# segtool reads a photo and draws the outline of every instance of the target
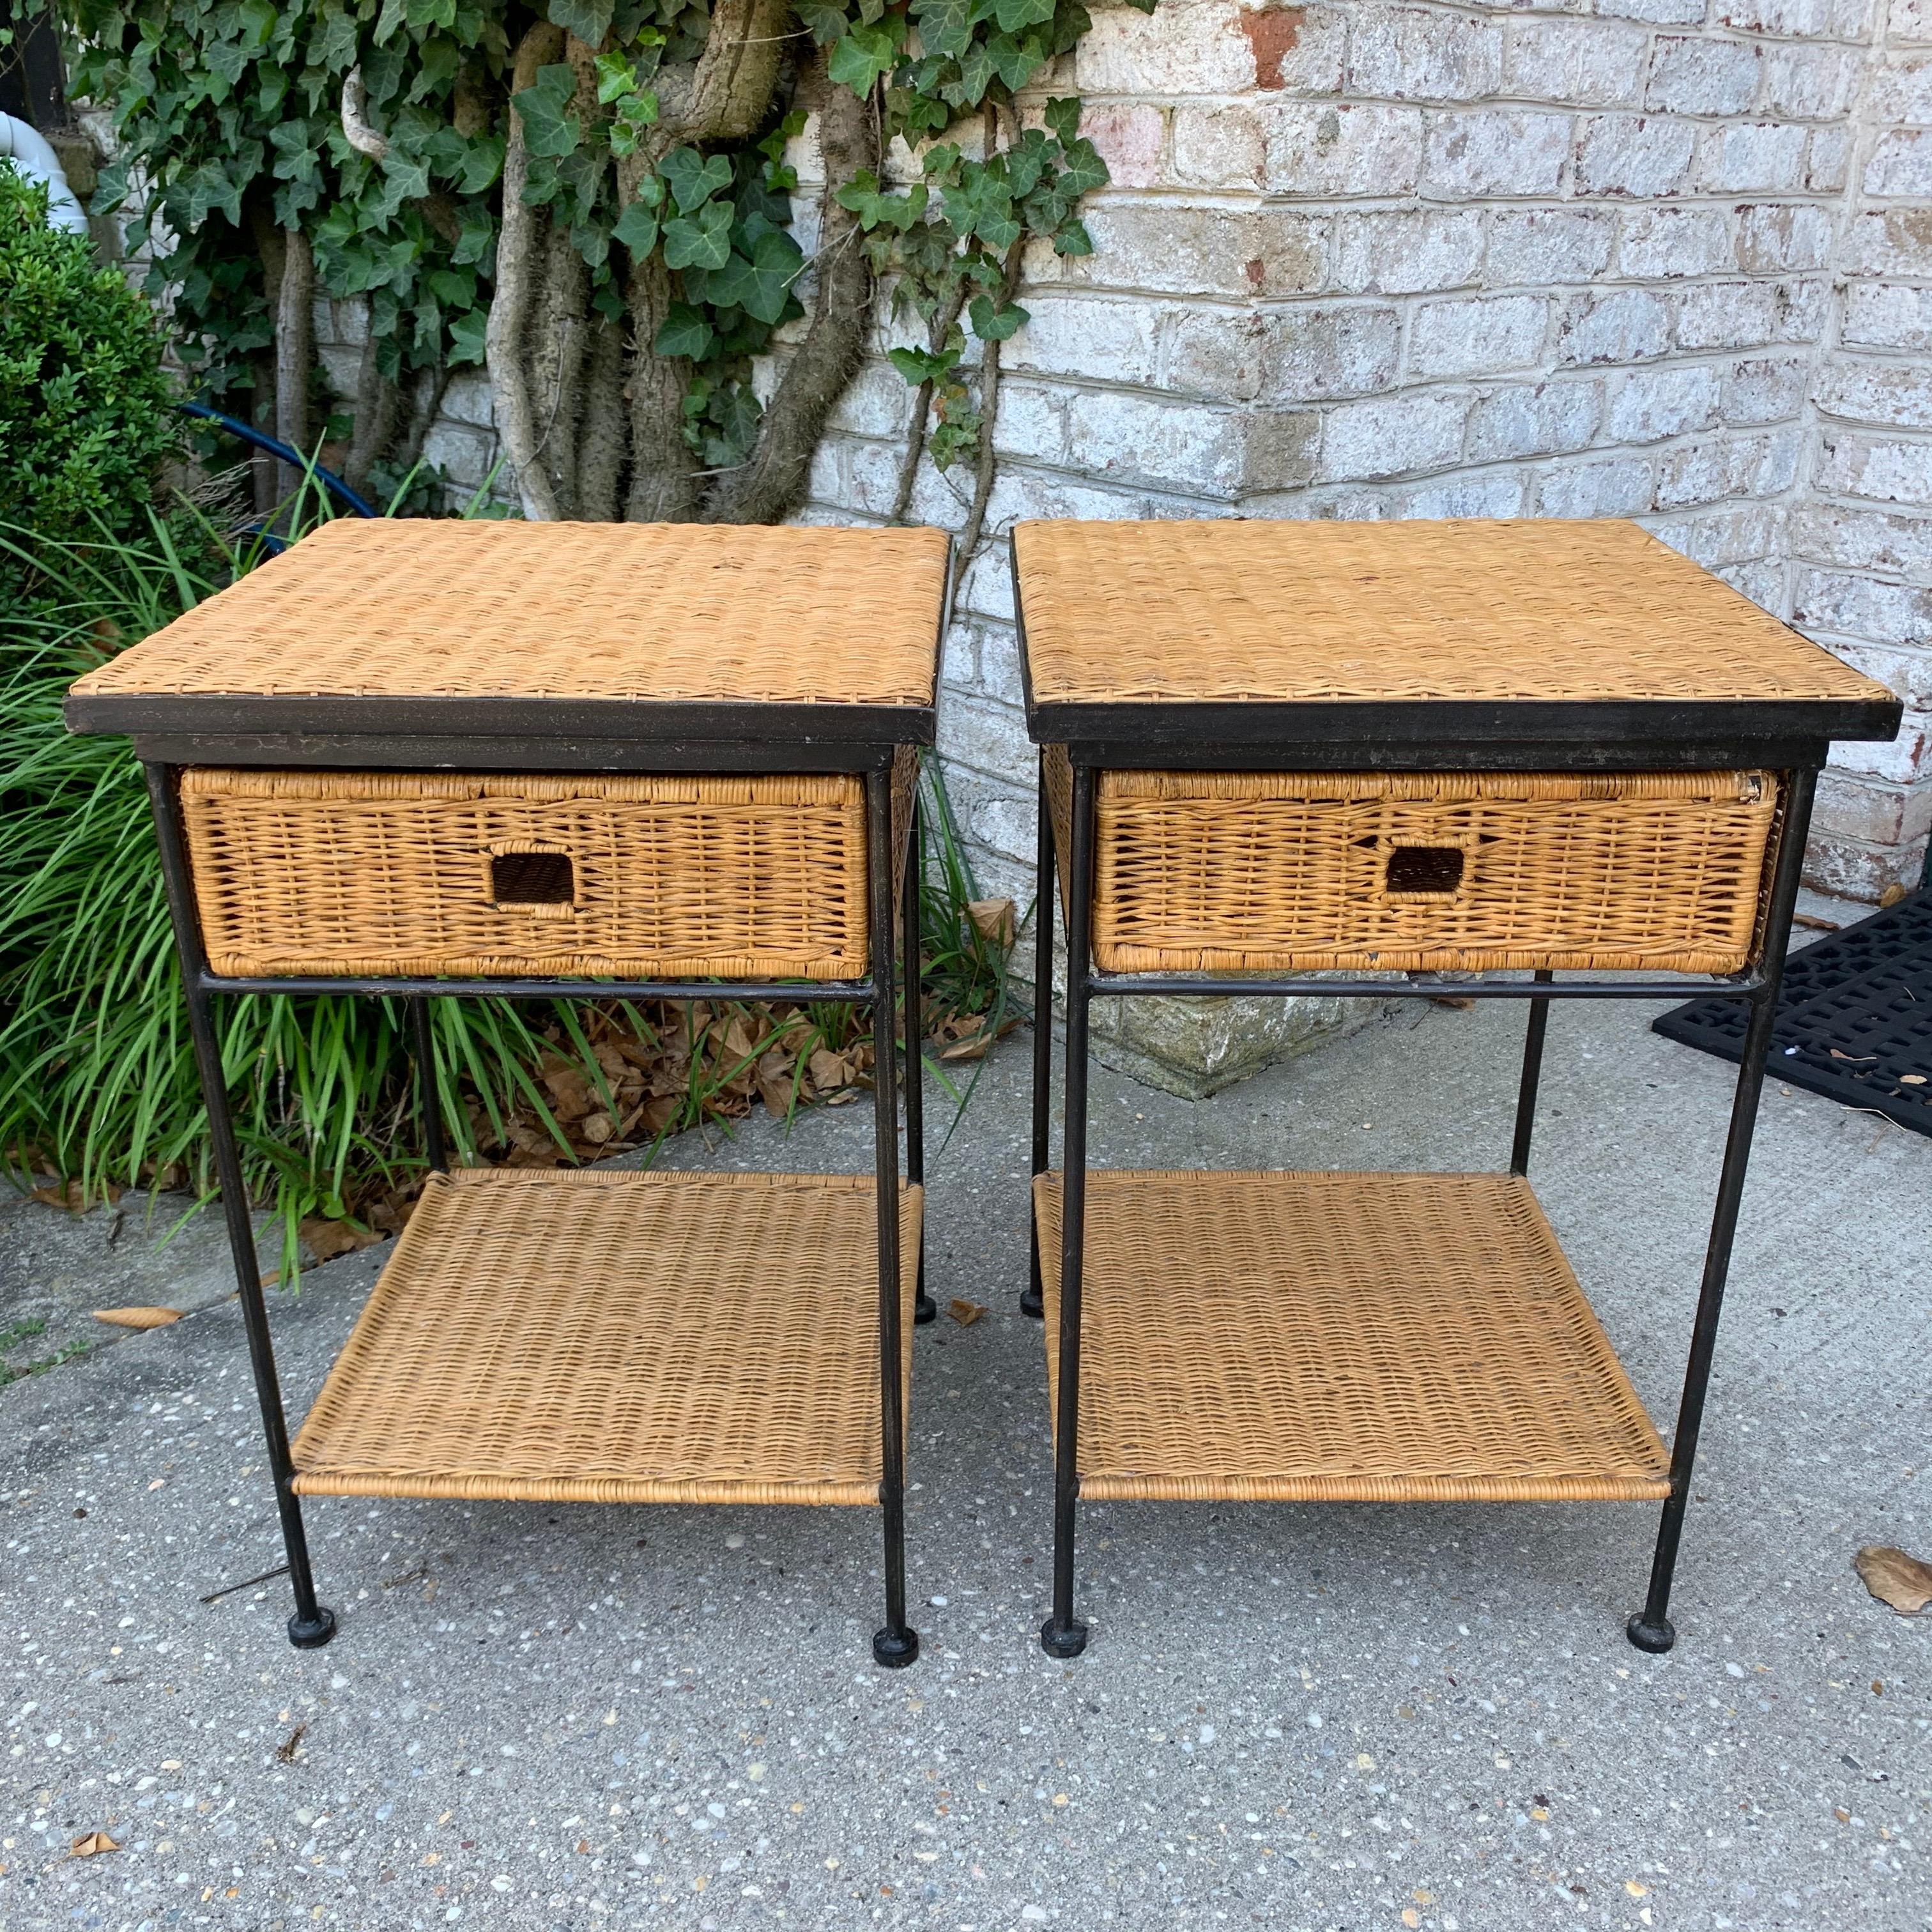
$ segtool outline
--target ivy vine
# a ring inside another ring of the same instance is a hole
[[[1078,0],[65,0],[80,52],[75,90],[110,108],[120,146],[95,205],[130,204],[133,240],[150,252],[149,288],[170,302],[184,363],[202,391],[304,446],[338,437],[352,481],[391,487],[417,463],[452,369],[485,368],[508,470],[526,515],[770,520],[797,506],[827,417],[861,362],[874,292],[883,286],[909,343],[890,353],[915,396],[896,515],[906,514],[919,462],[977,464],[982,517],[1001,343],[1026,319],[1016,298],[1024,248],[1036,238],[1068,255],[1091,250],[1077,206],[1107,175],[1071,98],[1048,102],[1042,125],[1024,125],[1016,100],[1090,25]],[[365,301],[368,326],[349,404],[334,406],[316,374],[308,317],[314,293]],[[788,154],[814,109],[825,179],[808,211]]]

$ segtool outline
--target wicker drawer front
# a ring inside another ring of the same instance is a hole
[[[868,964],[866,806],[862,780],[853,776],[570,778],[197,770],[183,773],[180,798],[204,940],[213,970],[223,974],[746,975],[827,980],[862,976]]]
[[[1551,968],[1738,971],[1754,958],[1778,788],[1773,775],[1754,771],[1628,775],[1120,772],[1102,773],[1097,791],[1093,949],[1096,966],[1114,971]],[[1071,772],[1057,747],[1048,753],[1048,783],[1064,874],[1070,828]]]

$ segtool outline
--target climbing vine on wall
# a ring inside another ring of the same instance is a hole
[[[974,466],[976,537],[988,487],[1000,345],[1025,319],[1015,298],[1029,241],[1072,255],[1090,248],[1076,205],[1107,176],[1070,98],[1048,102],[1042,124],[1024,124],[1016,100],[1090,24],[1076,0],[550,0],[538,8],[484,0],[68,0],[80,56],[74,89],[110,108],[122,147],[104,187],[140,210],[134,238],[152,250],[151,286],[171,302],[187,366],[205,392],[308,448],[325,429],[344,438],[352,480],[390,482],[416,461],[452,369],[484,365],[509,474],[528,516],[771,521],[797,506],[827,417],[859,366],[880,286],[908,343],[892,354],[916,398],[896,514],[906,514],[919,462]],[[308,321],[316,293],[366,299],[369,320],[350,406],[326,423]],[[825,178],[813,208],[800,206],[788,146],[814,110]],[[760,394],[754,362],[776,346],[776,382]]]

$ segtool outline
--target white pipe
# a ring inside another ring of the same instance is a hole
[[[84,236],[88,232],[88,218],[68,183],[56,150],[33,127],[16,117],[0,112],[0,158],[11,158],[23,175],[45,184],[48,190],[48,221],[50,226]]]

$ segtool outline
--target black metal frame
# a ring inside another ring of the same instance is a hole
[[[398,742],[352,732],[322,739],[334,756],[304,757],[302,746],[198,731],[183,739],[140,738],[205,1103],[295,1601],[288,1635],[298,1648],[320,1647],[335,1634],[335,1616],[316,1597],[250,1215],[212,1014],[220,995],[330,994],[400,998],[408,1005],[428,1161],[446,1168],[430,998],[783,998],[870,1005],[874,1014],[874,1178],[878,1219],[885,1621],[872,1642],[880,1665],[900,1668],[916,1660],[920,1639],[908,1621],[904,1564],[904,1432],[898,1205],[899,1049],[895,1043],[896,946],[902,920],[917,987],[920,808],[916,790],[907,826],[903,894],[896,890],[891,788],[896,744],[838,740],[819,765],[783,736],[782,707],[758,707],[772,728],[770,739],[690,745],[644,734],[628,744],[602,741],[596,765],[559,763],[555,746],[532,736],[469,738],[450,728],[434,734],[435,759],[396,756]],[[411,976],[227,977],[208,969],[178,808],[178,772],[183,764],[362,764],[470,770],[848,770],[863,776],[867,819],[870,974],[864,980],[837,982],[439,979]],[[905,1028],[907,1171],[910,1182],[923,1181],[922,1064],[916,1024]],[[908,742],[930,743],[932,710],[896,711]],[[71,700],[69,721],[81,729],[141,728],[102,722]],[[914,1320],[929,1321],[935,1310],[924,1289],[923,1242]],[[335,700],[334,716],[368,719],[368,701]],[[210,701],[136,700],[142,707],[185,701],[206,722]],[[630,707],[634,716],[680,706]],[[526,730],[530,707],[514,714]],[[238,710],[248,700],[219,701]]]
[[[1381,998],[1469,997],[1526,1000],[1528,1009],[1509,1172],[1528,1172],[1550,1001],[1558,998],[1678,999],[1688,992],[1749,1002],[1750,1023],[1736,1085],[1672,1451],[1668,1499],[1664,1503],[1645,1608],[1628,1620],[1629,1641],[1648,1652],[1668,1651],[1676,1640],[1668,1606],[1738,1216],[1823,746],[1814,737],[1782,770],[1786,787],[1761,922],[1756,970],[1725,977],[1557,980],[1546,969],[1527,979],[1444,980],[1430,974],[1346,982],[1304,975],[1230,982],[1200,974],[1101,974],[1092,968],[1089,929],[1094,856],[1094,803],[1100,772],[1112,766],[1202,768],[1234,761],[1250,770],[1338,769],[1325,751],[1311,760],[1298,748],[1255,744],[1208,760],[1177,735],[1127,744],[1096,742],[1094,725],[1082,718],[1082,740],[1069,744],[1073,788],[1067,898],[1061,1236],[1054,1467],[1054,1543],[1053,1610],[1040,1630],[1042,1648],[1058,1658],[1079,1655],[1089,1634],[1074,1613],[1078,1422],[1088,1130],[1087,1084],[1090,1005],[1095,996],[1360,994]],[[1050,1166],[1053,907],[1058,871],[1042,752],[1039,782],[1032,1166],[1036,1177]],[[1684,764],[1681,742],[1648,736],[1616,746],[1616,762],[1640,770]],[[1556,770],[1578,764],[1574,743],[1546,745],[1523,769]],[[1460,744],[1446,754],[1438,741],[1431,757],[1408,756],[1409,768],[1463,768],[1472,762]],[[1027,1314],[1043,1313],[1036,1219],[1030,1284],[1020,1304]],[[1192,740],[1202,706],[1170,706],[1189,718],[1178,730]]]

